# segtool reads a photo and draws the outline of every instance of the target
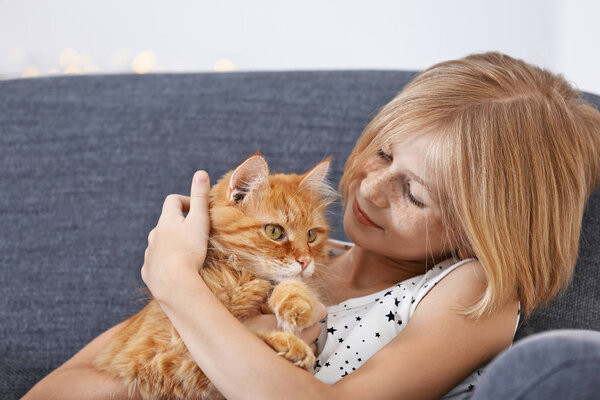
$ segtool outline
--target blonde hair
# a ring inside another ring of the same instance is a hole
[[[473,256],[479,260],[487,274],[488,284],[485,294],[479,301],[460,313],[474,319],[493,313],[497,308],[517,295],[525,320],[535,310],[563,292],[570,283],[577,257],[582,219],[587,199],[599,184],[600,156],[600,113],[594,106],[580,98],[578,92],[561,76],[498,52],[487,52],[436,64],[417,75],[399,94],[383,107],[365,128],[347,161],[339,188],[345,200],[349,183],[367,159],[388,139],[407,140],[425,134],[432,134],[432,145],[425,161],[434,174],[442,220],[455,257],[462,259]]]

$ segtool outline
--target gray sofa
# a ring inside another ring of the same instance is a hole
[[[366,123],[417,73],[413,71],[292,71],[138,75],[105,75],[44,78],[0,81],[0,399],[17,399],[38,381],[100,333],[138,311],[143,306],[140,273],[149,232],[156,224],[164,198],[170,193],[188,194],[192,175],[198,168],[208,170],[213,181],[258,149],[263,153],[274,172],[300,172],[332,154],[332,181],[339,182],[345,160]],[[596,191],[590,200],[584,219],[579,258],[571,287],[567,293],[539,312],[527,325],[519,326],[516,341],[540,331],[571,328],[600,331],[600,191]],[[337,203],[331,213],[332,237],[346,240]],[[583,92],[584,97],[600,106],[600,97]]]

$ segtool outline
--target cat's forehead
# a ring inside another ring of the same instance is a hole
[[[269,188],[260,192],[258,201],[254,202],[254,210],[250,211],[257,219],[275,221],[289,225],[293,225],[304,226],[313,224],[323,218],[326,206],[322,201],[317,193],[309,187],[300,186],[302,177],[297,175],[273,175],[269,177]]]
[[[285,206],[319,203],[320,201],[320,196],[312,187],[300,185],[303,177],[295,174],[277,174],[269,176],[269,189],[264,193],[269,199],[279,205],[279,200],[284,200]]]

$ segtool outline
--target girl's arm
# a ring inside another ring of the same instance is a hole
[[[179,289],[157,300],[179,333],[198,365],[227,399],[325,399],[330,398],[332,391],[331,387],[321,382],[305,370],[298,367],[279,355],[249,330],[229,312],[210,290],[197,274],[192,274]]]

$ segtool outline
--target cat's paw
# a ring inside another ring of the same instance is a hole
[[[272,332],[266,332],[259,335],[263,340],[266,343],[276,351],[278,355],[282,356],[294,364],[308,371],[311,370],[315,362],[315,356],[309,346],[305,342],[295,335],[285,332],[274,331]]]
[[[313,292],[304,282],[298,281],[288,281],[279,284],[274,288],[269,300],[269,305],[273,311],[277,318],[279,327],[286,332],[297,334],[303,329],[313,324],[318,318],[318,313],[317,300]]]

